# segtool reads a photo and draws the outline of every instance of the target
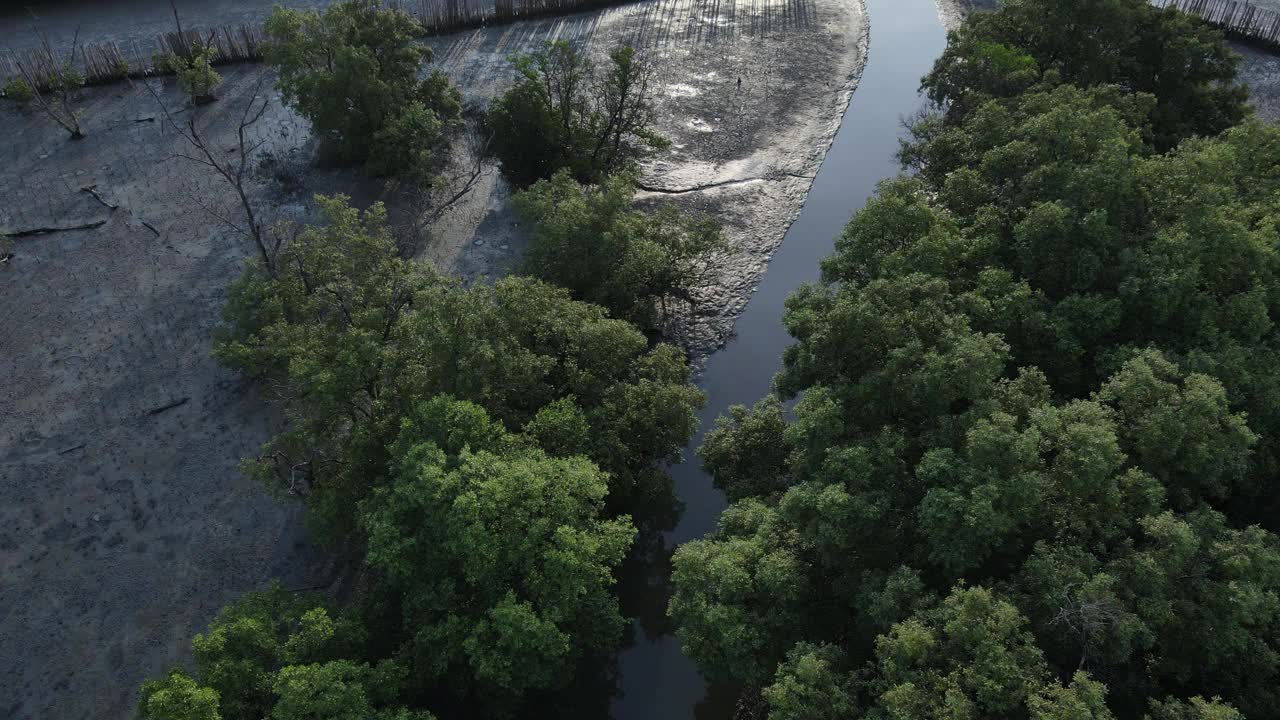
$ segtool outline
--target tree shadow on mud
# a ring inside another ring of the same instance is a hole
[[[700,44],[734,40],[740,37],[764,37],[768,34],[808,29],[818,21],[814,0],[654,0],[644,4],[644,10],[636,14],[633,27],[628,33],[628,43],[636,47],[659,47],[674,44]]]

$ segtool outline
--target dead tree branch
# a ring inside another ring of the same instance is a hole
[[[487,174],[484,164],[493,135],[481,137],[476,131],[467,134],[467,152],[473,158],[473,162],[469,170],[465,175],[455,176],[455,180],[460,178],[464,180],[458,190],[439,203],[428,213],[426,222],[431,223],[440,218],[473,190],[481,178]]]
[[[1105,638],[1106,633],[1120,621],[1122,611],[1111,598],[1090,598],[1077,591],[1078,584],[1070,584],[1065,590],[1063,605],[1049,625],[1062,627],[1080,648],[1078,668],[1083,670],[1087,668],[1091,659],[1095,658]]]
[[[80,29],[77,25],[67,60],[60,66],[55,58],[47,34],[33,27],[33,31],[40,40],[40,46],[36,53],[28,56],[27,63],[15,54],[15,60],[19,73],[32,92],[32,101],[39,110],[52,119],[69,133],[71,139],[78,140],[84,137],[77,113],[71,107],[72,93],[80,88],[80,79],[74,68],[75,56],[79,44],[78,39]],[[34,57],[45,68],[37,68],[30,63]]]
[[[80,188],[81,191],[88,193],[94,197],[98,202],[109,209],[114,210],[118,209],[119,206],[106,201],[96,190],[97,184],[85,186]]]
[[[70,226],[47,226],[9,232],[0,233],[0,235],[10,238],[20,238],[61,232],[94,229],[103,225],[109,220],[105,218],[103,219]]]
[[[481,180],[492,171],[484,165],[493,135],[483,135],[473,129],[465,134],[463,155],[471,160],[464,168],[429,187],[416,187],[410,193],[414,208],[427,208],[424,212],[411,211],[408,232],[413,236],[409,241],[402,241],[400,250],[404,256],[415,256],[428,233],[429,227],[455,207],[475,189]],[[441,189],[449,193],[447,197],[438,198]]]
[[[245,223],[242,227],[213,212],[201,203],[203,209],[217,219],[250,238],[254,243],[268,273],[274,278],[276,271],[276,259],[281,243],[278,239],[269,245],[264,235],[264,229],[253,204],[248,195],[246,174],[250,167],[250,161],[265,141],[250,139],[249,131],[264,115],[269,105],[269,100],[262,91],[266,75],[260,72],[239,119],[236,132],[237,144],[233,149],[234,155],[230,161],[221,156],[211,142],[206,139],[197,125],[195,111],[188,115],[185,123],[180,124],[164,103],[156,89],[148,82],[143,82],[161,111],[169,126],[181,135],[195,153],[190,155],[180,153],[176,156],[210,168],[230,185],[235,192],[245,219]]]

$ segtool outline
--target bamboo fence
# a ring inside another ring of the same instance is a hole
[[[1274,49],[1280,48],[1280,12],[1262,8],[1241,0],[1151,0],[1158,7],[1173,7],[1185,13],[1196,16],[1207,23],[1224,31],[1228,36],[1242,41],[1255,43]]]
[[[215,49],[213,63],[217,65],[261,60],[264,35],[261,25],[223,26],[213,31],[190,30],[164,33],[154,38],[154,47],[147,49],[134,42],[122,45],[114,42],[82,45],[74,61],[88,85],[118,81],[128,77],[141,77],[168,72],[159,59],[171,53],[186,57],[193,43],[210,43]],[[629,0],[382,0],[384,6],[401,10],[414,17],[428,35],[536,17],[565,14],[615,5]],[[22,62],[42,86],[66,63],[65,58],[53,58],[44,47],[0,53],[0,86],[11,79],[21,77],[17,63]]]
[[[163,33],[154,37],[154,45],[148,49],[135,42],[122,45],[115,42],[79,45],[79,56],[73,59],[77,71],[82,72],[85,85],[93,85],[118,81],[130,77],[142,77],[170,72],[159,60],[170,54],[188,56],[193,44],[208,44],[214,48],[213,63],[219,65],[231,63],[261,60],[263,32],[260,26],[241,25],[224,27],[208,33],[196,30]],[[0,54],[0,86],[11,79],[21,77],[18,64],[24,65],[40,86],[47,87],[49,78],[55,76],[67,62],[67,57],[53,57],[45,47],[38,47]]]
[[[167,72],[156,63],[158,58],[171,53],[186,55],[194,41],[209,42],[215,47],[214,64],[221,64],[261,60],[263,33],[260,25],[223,26],[207,34],[196,30],[165,33],[154,37],[155,46],[148,51],[135,42],[122,46],[114,42],[82,45],[75,62],[83,72],[85,84],[97,84]],[[564,14],[608,7],[628,0],[382,0],[385,6],[401,10],[415,17],[427,34],[438,34],[462,29],[543,16]],[[1150,0],[1156,7],[1173,8],[1199,18],[1235,39],[1280,50],[1280,12],[1258,7],[1244,0]],[[53,58],[43,47],[0,54],[0,85],[19,76],[18,63],[25,65],[42,86],[66,61]]]

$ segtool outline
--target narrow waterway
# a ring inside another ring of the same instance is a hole
[[[791,342],[781,322],[785,298],[799,285],[818,279],[818,261],[832,251],[834,240],[853,213],[863,205],[880,181],[900,171],[894,156],[903,130],[902,119],[920,108],[919,81],[945,47],[945,35],[933,0],[867,0],[871,27],[871,44],[867,67],[800,214],[772,259],[766,276],[735,325],[735,338],[709,359],[700,383],[709,400],[700,418],[703,432],[733,404],[752,404],[768,392],[773,375],[780,369],[782,349]],[[611,709],[614,720],[726,720],[732,716],[737,693],[731,688],[708,687],[661,619],[666,601],[666,592],[650,592],[635,631],[636,642],[619,657],[620,696]],[[701,432],[690,444],[684,463],[670,470],[685,508],[678,526],[665,537],[667,549],[711,532],[727,501],[701,470],[693,451],[702,441]]]

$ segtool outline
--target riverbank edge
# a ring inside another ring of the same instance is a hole
[[[753,244],[727,230],[729,246],[763,257],[759,262],[751,262],[751,258],[734,258],[745,262],[728,268],[710,292],[714,294],[711,301],[700,304],[699,308],[713,305],[723,310],[700,323],[694,322],[694,309],[676,313],[663,334],[663,339],[685,348],[697,382],[709,357],[720,350],[734,337],[737,322],[768,270],[773,256],[802,212],[817,176],[833,145],[865,72],[871,50],[872,20],[866,0],[855,0],[854,4],[862,21],[857,37],[850,47],[850,54],[854,59],[836,91],[825,123],[820,131],[806,138],[790,138],[801,141],[796,146],[807,145],[811,150],[795,168],[763,180],[790,185],[780,213],[781,220],[766,235]],[[661,185],[662,174],[642,167],[641,185]],[[640,190],[636,198],[644,199],[658,194]]]

